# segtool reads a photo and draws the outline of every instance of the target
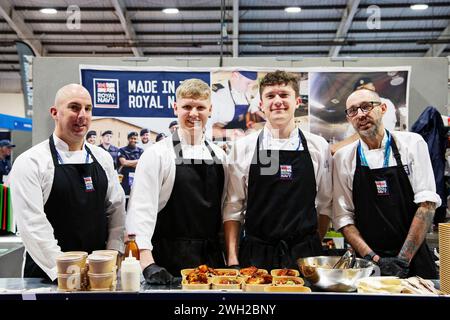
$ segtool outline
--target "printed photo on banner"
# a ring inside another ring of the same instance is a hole
[[[323,137],[332,144],[340,141],[356,133],[353,128],[347,121],[345,113],[347,97],[354,91],[362,88],[376,91],[380,96],[381,102],[386,104],[387,110],[383,118],[383,124],[389,130],[393,130],[408,131],[408,93],[410,67],[398,67],[393,69],[385,68],[382,70],[367,71],[363,70],[349,70],[349,68],[319,72],[310,72],[310,131]]]
[[[264,69],[263,71],[254,69],[244,69],[222,70],[218,69],[211,73],[212,105],[213,105],[212,114],[208,124],[212,131],[213,138],[217,141],[226,141],[235,140],[263,127],[265,122],[265,116],[260,107],[260,100],[259,83],[264,76],[270,71],[274,71],[277,69]],[[297,122],[305,128],[308,128],[308,73],[298,72],[293,72],[300,79],[300,93],[302,101],[298,107],[295,114]]]

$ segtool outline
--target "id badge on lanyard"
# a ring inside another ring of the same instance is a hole
[[[375,180],[375,184],[378,196],[388,196],[390,195],[389,190],[389,188],[387,180]],[[385,156],[383,166],[384,168],[388,167],[390,154],[391,136],[387,130],[386,131],[386,132],[388,139],[385,146]],[[361,161],[361,165],[369,167],[368,163],[361,146],[361,143],[359,143],[358,148],[358,153]]]

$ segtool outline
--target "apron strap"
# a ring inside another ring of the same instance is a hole
[[[394,157],[396,161],[398,167],[402,167],[403,169],[403,165],[402,163],[400,154],[394,138],[391,133],[391,145]]]
[[[57,153],[56,148],[54,143],[53,134],[49,136],[49,144],[52,157],[53,161],[55,167],[59,165],[59,162],[57,158]]]

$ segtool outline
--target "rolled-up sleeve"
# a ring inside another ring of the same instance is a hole
[[[411,182],[414,193],[414,202],[418,204],[427,201],[436,203],[436,208],[440,207],[442,203],[440,196],[436,192],[436,184],[428,149],[426,142],[418,135],[418,141],[409,145],[409,157],[412,159],[411,164],[411,173],[412,175]]]

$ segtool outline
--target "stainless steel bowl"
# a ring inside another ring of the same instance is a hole
[[[318,257],[298,258],[297,263],[302,274],[312,285],[325,291],[344,292],[349,292],[356,291],[356,280],[373,275],[379,275],[379,268],[373,263],[363,259],[357,258],[356,264],[356,268],[348,269],[331,269],[340,258],[340,256],[316,256]]]

